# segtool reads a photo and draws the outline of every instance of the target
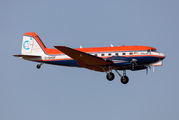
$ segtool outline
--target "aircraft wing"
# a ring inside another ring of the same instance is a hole
[[[65,46],[54,46],[54,47],[67,55],[77,61],[79,65],[83,67],[88,67],[89,69],[89,66],[100,66],[113,64],[114,63],[110,60],[105,59],[95,56],[94,56],[90,54],[79,51]]]

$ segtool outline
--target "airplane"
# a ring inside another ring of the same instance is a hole
[[[147,73],[149,67],[152,66],[162,66],[163,62],[163,60],[166,56],[163,53],[157,52],[157,49],[152,47],[146,46],[141,46],[137,45],[133,46],[124,46],[126,45],[119,46],[115,46],[111,45],[110,47],[101,47],[81,48],[83,47],[73,49],[65,46],[53,46],[56,48],[47,48],[43,43],[39,37],[35,32],[28,32],[23,35],[22,47],[21,50],[21,54],[13,56],[18,57],[22,59],[40,63],[36,66],[39,70],[44,63],[48,64],[64,66],[73,67],[84,68],[95,71],[102,72],[106,73],[106,78],[110,81],[114,80],[115,76],[112,70],[116,71],[117,73],[121,78],[121,82],[122,84],[126,84],[130,81],[126,74],[126,70],[136,71],[139,70],[145,70],[145,68]],[[123,71],[123,72],[122,76],[118,71],[119,70]]]

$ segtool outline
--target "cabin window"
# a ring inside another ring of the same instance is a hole
[[[111,56],[111,53],[109,53],[108,56]]]
[[[122,55],[125,55],[127,53],[122,53]]]
[[[104,54],[101,54],[101,56],[104,56]]]
[[[115,53],[116,56],[118,56],[118,53]]]
[[[94,54],[94,56],[97,56],[97,54]]]
[[[131,55],[133,55],[133,53],[128,53]]]

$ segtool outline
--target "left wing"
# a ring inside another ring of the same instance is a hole
[[[54,47],[67,55],[77,61],[79,65],[83,67],[91,69],[90,68],[89,66],[101,66],[113,64],[113,61],[101,58],[96,56],[90,55],[90,54],[79,51],[65,46],[54,46]]]

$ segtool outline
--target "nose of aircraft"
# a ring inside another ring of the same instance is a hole
[[[160,54],[160,59],[162,60],[166,57],[165,54],[161,53]]]

